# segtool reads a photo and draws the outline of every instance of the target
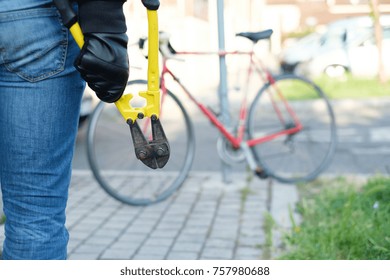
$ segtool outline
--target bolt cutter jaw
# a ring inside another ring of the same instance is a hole
[[[155,116],[152,116],[151,121],[151,126],[153,138],[151,141],[147,141],[139,126],[137,122],[130,119],[128,119],[127,124],[129,125],[135,150],[135,154],[138,159],[147,166],[153,169],[163,168],[169,160],[170,152],[170,147],[159,119]]]
[[[136,157],[147,166],[153,169],[163,168],[168,163],[170,152],[170,147],[159,119],[161,103],[160,105],[159,69],[158,64],[159,39],[157,9],[159,5],[159,0],[146,0],[142,3],[147,6],[151,5],[155,8],[147,10],[148,20],[148,75],[147,90],[139,92],[139,96],[145,98],[147,105],[141,108],[133,108],[131,105],[132,94],[124,94],[121,99],[115,103],[120,112],[129,125],[135,149]],[[136,121],[145,117],[149,117],[151,122],[152,137],[152,141],[147,141]]]
[[[155,158],[158,168],[162,168],[165,166],[169,159],[170,155],[170,147],[164,131],[159,118],[157,118],[154,114],[151,118],[151,123],[153,139],[149,144],[152,146],[155,154]]]

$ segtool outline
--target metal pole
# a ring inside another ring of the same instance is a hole
[[[219,56],[220,76],[219,93],[221,116],[221,120],[226,127],[230,127],[229,103],[228,98],[227,81],[226,56]],[[224,19],[224,0],[217,0],[218,30],[218,41],[219,51],[225,51],[225,42]],[[222,163],[222,167],[223,181],[226,183],[231,182],[231,176],[230,167],[223,162]]]

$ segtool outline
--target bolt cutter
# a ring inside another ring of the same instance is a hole
[[[147,9],[148,23],[148,77],[147,90],[139,93],[140,96],[146,99],[146,106],[135,108],[131,106],[130,101],[134,96],[131,94],[124,94],[115,104],[121,114],[130,128],[136,156],[139,160],[149,167],[155,169],[164,167],[168,161],[170,154],[170,147],[159,118],[160,112],[160,104],[159,71],[158,63],[159,41],[158,19],[157,12],[160,4],[159,0],[141,0],[143,4]],[[71,6],[70,0],[53,0],[61,15],[64,24],[70,31],[79,47],[82,48],[84,41],[83,33],[77,21],[77,16],[74,12]],[[145,137],[137,122],[137,119],[142,119],[148,116],[151,120],[152,140],[148,141]]]

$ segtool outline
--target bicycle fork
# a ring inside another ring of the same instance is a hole
[[[124,94],[115,104],[128,125],[129,125],[136,156],[142,162],[147,166],[153,169],[161,168],[165,166],[169,159],[170,153],[170,147],[159,118],[160,112],[160,96],[158,60],[159,46],[158,20],[157,13],[160,4],[159,0],[142,0],[143,5],[147,8],[148,22],[148,80],[147,91],[140,92],[139,95],[146,99],[146,107],[136,108],[131,106],[130,101],[134,96],[131,94]],[[84,41],[83,33],[77,21],[77,17],[70,4],[70,0],[53,0],[60,13],[65,26],[69,29],[79,47],[82,48]],[[151,119],[152,141],[147,141],[138,124],[136,119],[142,119],[147,116]]]

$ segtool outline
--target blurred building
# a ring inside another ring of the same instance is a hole
[[[329,23],[334,20],[347,17],[370,14],[370,0],[238,0],[224,0],[226,40],[228,46],[234,39],[234,34],[243,31],[257,31],[269,28],[274,30],[271,47],[275,54],[280,51],[283,35],[293,32],[302,31]],[[183,38],[185,37],[189,44],[193,44],[191,38],[196,32],[197,36],[202,36],[202,41],[209,41],[204,47],[216,46],[216,42],[217,22],[217,0],[161,0],[160,12],[161,28],[174,33],[181,33]],[[139,1],[128,1],[128,11],[132,19],[144,16],[144,9]],[[380,4],[380,10],[381,14],[390,13],[390,0],[379,0]]]
[[[282,21],[288,21],[290,26],[295,27],[316,24],[325,24],[330,21],[350,16],[367,15],[370,11],[370,0],[239,0],[224,0],[226,10],[232,11],[237,18],[244,23],[253,26],[266,25],[266,22],[270,20],[268,15],[279,18]],[[210,12],[215,10],[217,0],[161,0],[161,6],[165,9],[176,9],[176,16],[191,16],[208,21],[210,18]],[[383,13],[390,13],[390,0],[379,0],[380,4],[380,11]],[[132,2],[133,9],[140,9],[139,4],[134,1]]]
[[[290,21],[294,23],[294,28],[303,28],[318,25],[322,25],[338,19],[354,16],[368,15],[371,11],[369,0],[267,0],[267,8],[277,12],[281,18],[281,22]],[[381,13],[390,13],[390,0],[380,0],[380,5],[379,9]]]

